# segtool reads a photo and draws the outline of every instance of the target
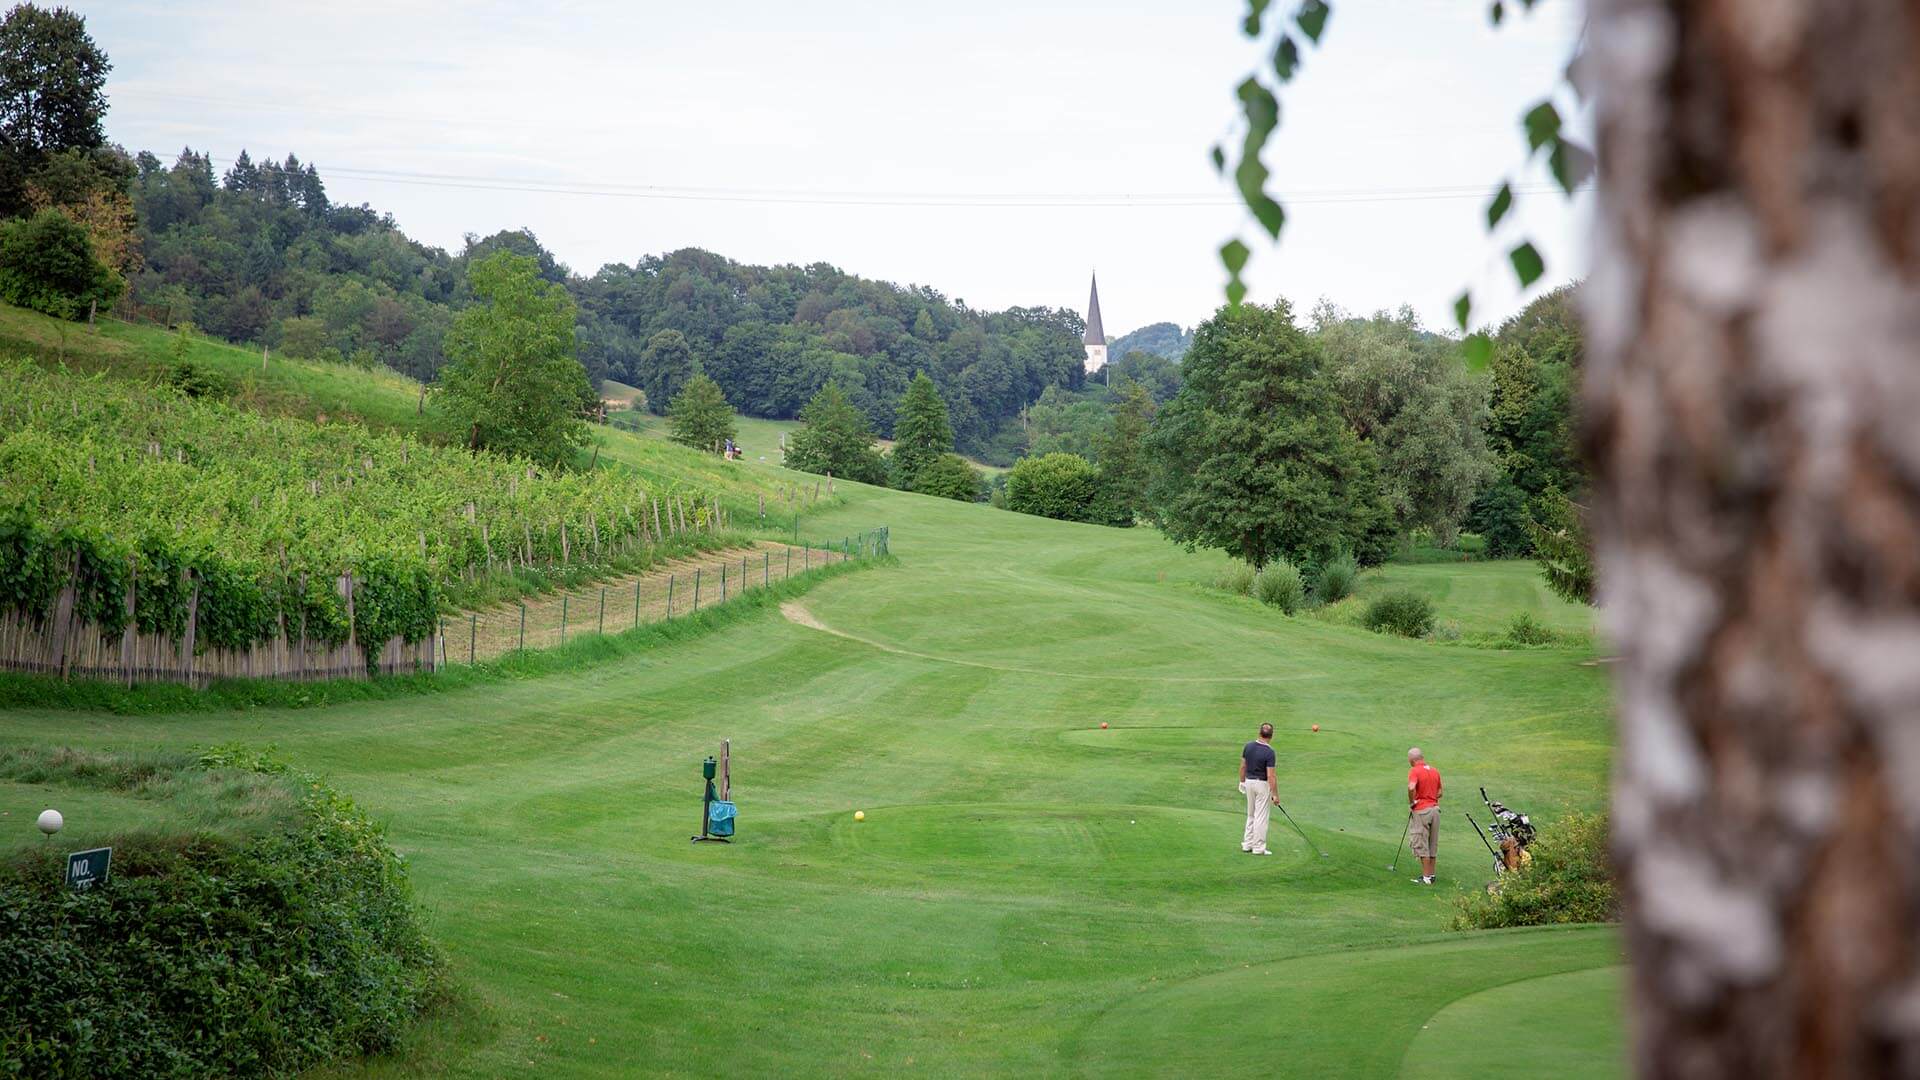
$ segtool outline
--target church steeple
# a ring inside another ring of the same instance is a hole
[[[1097,289],[1097,273],[1092,279],[1084,339],[1086,351],[1085,369],[1089,374],[1105,366],[1107,359],[1107,347],[1102,322]]]

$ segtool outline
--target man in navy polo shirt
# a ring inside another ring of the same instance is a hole
[[[1277,805],[1276,776],[1275,769],[1277,758],[1271,744],[1273,729],[1272,724],[1261,724],[1257,740],[1245,744],[1242,755],[1239,789],[1247,798],[1247,814],[1241,851],[1263,856],[1272,854],[1267,848],[1267,836],[1271,805]]]

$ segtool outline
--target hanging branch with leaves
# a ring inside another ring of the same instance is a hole
[[[1236,88],[1244,125],[1237,158],[1231,161],[1233,181],[1243,202],[1271,239],[1277,243],[1287,218],[1282,204],[1266,189],[1271,173],[1259,156],[1280,124],[1281,112],[1278,89],[1292,81],[1302,68],[1303,47],[1320,48],[1332,10],[1327,0],[1303,0],[1288,19],[1276,20],[1270,69],[1253,70]],[[1527,147],[1522,169],[1542,155],[1563,196],[1569,198],[1589,182],[1596,168],[1592,150],[1572,138],[1552,94],[1523,113],[1521,126]],[[1248,292],[1242,274],[1252,255],[1248,243],[1235,236],[1219,249],[1228,277],[1226,292],[1229,303],[1237,306]],[[1524,237],[1507,254],[1520,288],[1531,288],[1546,272],[1546,261],[1531,239]],[[1518,194],[1511,179],[1501,181],[1486,209],[1487,231],[1492,234],[1514,209]],[[1249,0],[1241,32],[1257,42],[1269,31],[1268,11],[1272,0]],[[1491,340],[1485,332],[1468,333],[1463,346],[1468,365],[1483,369],[1492,354]],[[1585,100],[1578,78],[1584,43],[1564,70],[1562,80],[1579,104]],[[1469,331],[1473,306],[1471,290],[1463,291],[1454,303],[1454,314],[1461,331]],[[1226,174],[1230,161],[1225,144],[1216,144],[1210,153],[1217,173]],[[1490,22],[1497,27],[1505,22],[1509,0],[1494,0],[1489,9]],[[1530,13],[1542,0],[1513,0]]]

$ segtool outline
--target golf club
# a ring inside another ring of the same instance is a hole
[[[1484,832],[1469,812],[1465,815],[1489,851],[1496,861],[1496,866],[1499,866],[1500,853],[1491,843]]]
[[[1396,852],[1392,863],[1389,868],[1390,871],[1397,871],[1397,863],[1399,851],[1405,844],[1407,839],[1410,834],[1410,827],[1413,813],[1410,809],[1403,832],[1402,840],[1396,848]]]
[[[1308,844],[1310,848],[1314,849],[1324,858],[1330,857],[1329,853],[1321,849],[1315,844],[1311,840],[1291,817],[1280,803],[1276,800],[1274,805],[1278,808],[1283,815]]]

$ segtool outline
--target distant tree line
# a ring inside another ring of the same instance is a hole
[[[1193,332],[1170,322],[1156,322],[1107,341],[1109,356],[1122,357],[1137,352],[1156,356],[1176,362],[1182,359],[1193,342]]]
[[[1019,451],[1018,414],[1050,387],[1078,388],[1082,382],[1084,325],[1078,315],[1065,310],[1030,307],[982,313],[925,286],[902,286],[860,278],[825,264],[767,267],[741,264],[704,250],[687,249],[609,267],[573,285],[582,305],[582,354],[620,380],[648,390],[652,409],[663,412],[674,388],[696,369],[720,385],[732,405],[744,414],[793,419],[829,380],[886,436],[894,434],[897,405],[916,372],[926,374],[947,403],[955,444],[970,453],[1008,463]]]

